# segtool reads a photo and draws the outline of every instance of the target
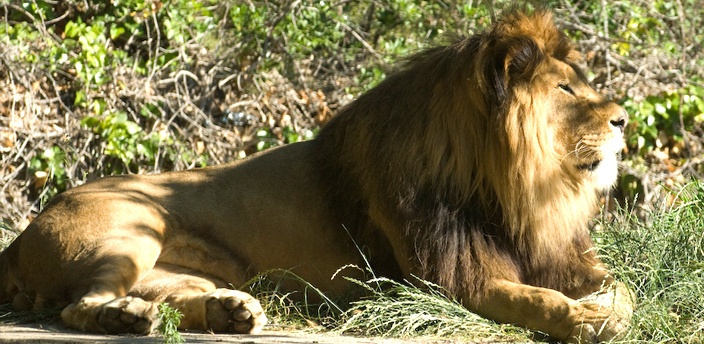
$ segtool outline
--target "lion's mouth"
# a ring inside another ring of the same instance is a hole
[[[595,170],[601,162],[601,160],[595,160],[595,161],[588,163],[577,165],[577,169],[584,171],[590,171],[590,172]]]

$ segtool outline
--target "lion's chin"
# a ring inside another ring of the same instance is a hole
[[[598,191],[606,191],[612,188],[617,179],[618,171],[618,159],[616,155],[609,155],[600,160],[576,166],[578,170],[586,175],[586,179],[590,181]]]

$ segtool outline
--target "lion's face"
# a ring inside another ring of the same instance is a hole
[[[552,129],[554,138],[553,145],[561,160],[561,167],[577,180],[591,182],[597,189],[605,190],[613,186],[617,178],[619,153],[624,147],[623,131],[627,123],[627,113],[623,108],[605,98],[587,85],[584,75],[574,66],[556,59],[548,59],[542,71],[537,74],[541,85],[547,85],[546,98],[549,110],[548,126]]]

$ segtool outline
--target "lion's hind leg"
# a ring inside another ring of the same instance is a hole
[[[63,309],[61,315],[62,319],[67,326],[88,332],[116,334],[126,333],[141,334],[150,334],[157,324],[158,314],[158,308],[156,303],[126,294],[140,277],[149,272],[154,263],[158,248],[150,245],[143,245],[137,240],[120,241],[106,240],[113,247],[130,247],[119,252],[112,252],[97,261],[84,264],[88,267],[79,280],[88,281],[84,284],[79,282],[68,288],[70,293],[74,293],[74,301]],[[145,254],[148,250],[152,254]]]
[[[183,315],[178,329],[185,330],[210,331],[223,333],[259,333],[268,321],[259,302],[249,294],[241,291],[226,288],[227,284],[218,278],[183,267],[158,262],[156,266],[150,273],[131,290],[130,295],[138,296],[148,300],[167,303],[172,307],[178,309]]]

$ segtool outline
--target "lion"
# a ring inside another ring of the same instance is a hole
[[[0,256],[0,299],[22,310],[62,305],[61,317],[67,326],[87,332],[150,334],[157,321],[157,304],[165,302],[184,313],[179,329],[239,333],[259,333],[268,321],[258,300],[235,288],[259,273],[276,269],[289,270],[332,296],[348,293],[351,283],[332,277],[342,266],[369,264],[376,274],[402,280],[416,276],[437,284],[471,311],[498,322],[519,325],[565,341],[592,342],[614,339],[627,329],[633,309],[632,293],[610,275],[593,248],[587,223],[598,209],[598,196],[615,183],[628,113],[592,89],[577,65],[581,57],[568,38],[556,28],[549,10],[536,10],[531,13],[510,10],[486,31],[460,39],[451,45],[434,47],[412,56],[395,73],[339,111],[313,140],[279,147],[230,164],[164,174],[114,176],[87,183],[58,195]]]

